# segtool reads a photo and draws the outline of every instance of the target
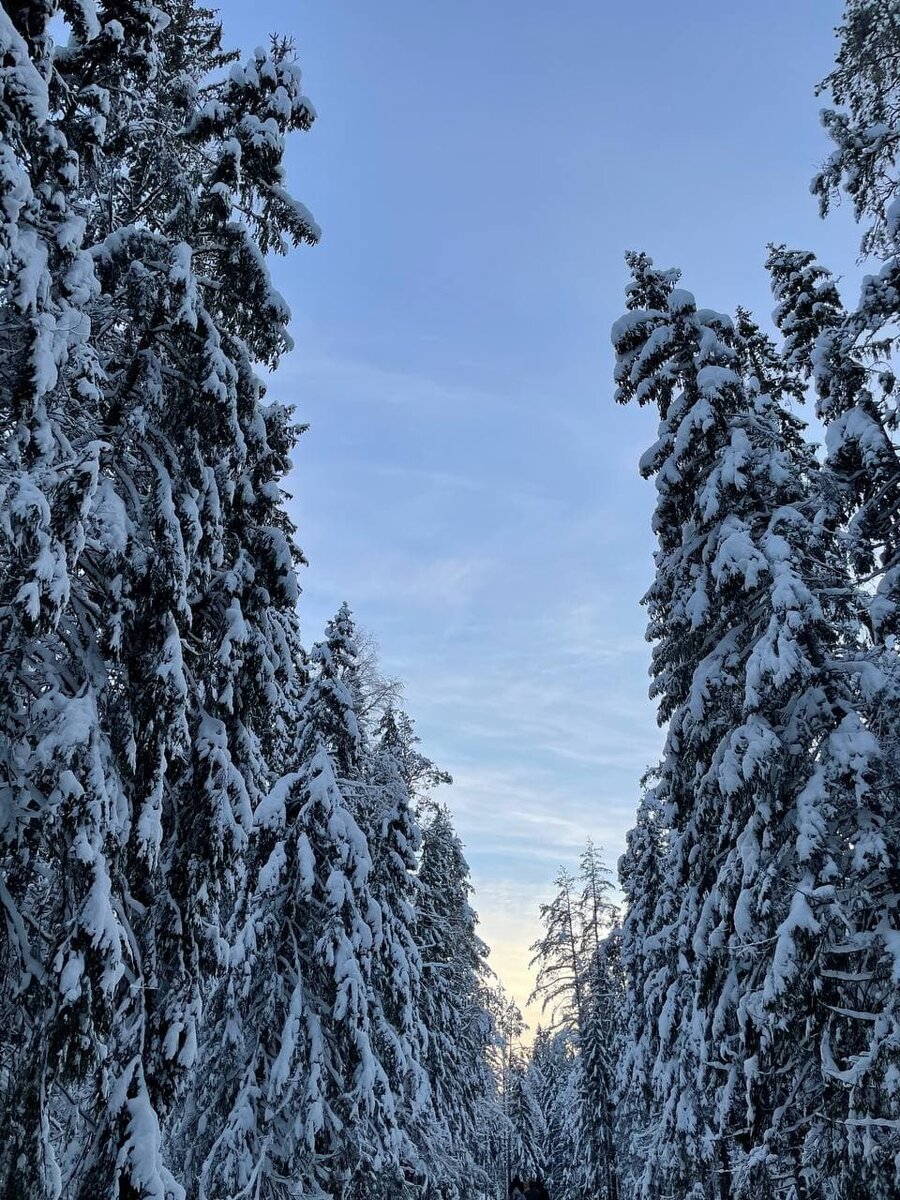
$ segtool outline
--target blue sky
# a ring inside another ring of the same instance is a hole
[[[647,693],[648,650],[640,598],[651,578],[653,488],[639,479],[636,460],[655,434],[652,414],[614,407],[609,326],[622,310],[625,248],[646,248],[661,265],[679,265],[702,305],[731,311],[740,302],[767,320],[771,305],[762,264],[768,240],[815,248],[836,271],[854,277],[857,233],[845,211],[821,223],[807,185],[827,149],[813,88],[831,64],[836,0],[644,1],[641,5],[592,0],[474,2],[223,0],[226,40],[249,51],[273,30],[294,35],[318,122],[289,149],[290,184],[324,228],[322,243],[273,266],[293,310],[297,350],[285,362],[274,390],[312,426],[296,452],[292,505],[308,559],[302,608],[308,642],[343,598],[380,642],[386,670],[405,679],[407,702],[428,751],[457,781],[446,794],[468,849],[482,925],[502,979],[521,1002],[530,988],[527,949],[558,863],[572,864],[589,834],[617,859],[638,797],[640,776],[662,745]]]

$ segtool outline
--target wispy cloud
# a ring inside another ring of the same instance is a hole
[[[614,863],[636,805],[640,773],[659,755],[660,739],[646,695],[648,654],[638,600],[649,578],[649,553],[640,561],[634,545],[649,545],[638,503],[621,504],[621,494],[651,500],[615,445],[561,405],[455,382],[437,384],[426,376],[321,354],[293,364],[291,379],[307,398],[319,457],[303,446],[297,456],[294,509],[312,565],[303,606],[314,631],[344,597],[380,640],[387,672],[406,680],[408,703],[428,753],[455,776],[447,795],[472,866],[478,908],[497,972],[523,1007],[532,987],[528,947],[538,934],[538,911],[560,863],[573,866],[588,836],[605,845]],[[563,461],[573,472],[562,486],[559,473]]]
[[[386,367],[364,357],[349,357],[344,353],[332,353],[307,345],[304,353],[293,353],[285,359],[279,369],[278,385],[282,393],[288,388],[297,388],[313,406],[326,399],[340,399],[342,405],[369,407],[399,406],[415,409],[417,419],[431,415],[451,414],[473,409],[494,411],[512,406],[512,401],[501,393],[459,381],[439,380],[427,372]]]
[[[461,662],[457,647],[413,648],[403,666],[410,681],[410,700],[429,748],[454,774],[454,787],[446,794],[467,847],[477,888],[476,905],[483,914],[485,935],[494,947],[494,966],[522,1007],[532,986],[528,948],[538,935],[538,911],[560,863],[573,867],[589,835],[604,847],[614,868],[638,799],[640,774],[657,758],[662,742],[646,692],[647,645],[636,630],[617,632],[609,596],[600,595],[568,601],[551,610],[502,625],[482,619],[468,630]],[[532,1008],[528,1015],[533,1025],[538,1016]]]

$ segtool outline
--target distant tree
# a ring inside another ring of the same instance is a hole
[[[422,959],[421,1022],[429,1032],[425,1066],[431,1082],[432,1126],[436,1133],[429,1163],[428,1194],[454,1199],[477,1193],[490,1195],[494,1186],[493,1175],[503,1143],[503,1126],[496,1081],[489,1068],[488,1055],[493,1037],[492,1022],[486,1006],[487,948],[477,933],[477,918],[470,904],[471,883],[468,864],[446,808],[432,803],[424,814],[419,879],[417,939]]]
[[[517,1176],[524,1179],[534,1178],[543,1175],[545,1167],[547,1129],[542,1102],[542,1094],[545,1084],[533,1061],[527,1061],[522,1054],[513,1052],[504,1083],[504,1102],[505,1112],[510,1128],[507,1179]]]
[[[675,924],[674,897],[667,891],[664,872],[667,858],[663,815],[653,786],[654,777],[649,771],[643,782],[648,785],[637,811],[636,823],[626,836],[626,850],[619,863],[619,875],[625,904],[618,951],[623,966],[622,1039],[617,1065],[616,1096],[620,1134],[618,1155],[626,1196],[652,1195],[652,1190],[640,1191],[640,1181],[646,1169],[646,1150],[656,1118],[654,1070],[661,1057],[660,1020],[666,1000],[669,981],[666,966]]]
[[[565,1028],[551,1033],[538,1027],[532,1049],[531,1062],[536,1072],[540,1099],[546,1131],[544,1155],[542,1166],[549,1192],[560,1200],[575,1200],[579,1196],[577,1135],[580,1123],[580,1086],[578,1061],[572,1031]]]
[[[558,891],[551,902],[540,907],[544,934],[532,947],[537,974],[534,996],[553,1012],[557,1029],[568,1033],[575,1058],[572,1070],[564,1075],[565,1096],[553,1096],[551,1107],[564,1104],[570,1116],[565,1136],[572,1149],[572,1159],[564,1174],[565,1195],[594,1194],[608,1200],[618,1200],[615,1098],[616,1065],[619,1052],[621,1004],[624,993],[618,978],[617,953],[609,933],[619,914],[610,900],[612,879],[598,848],[590,840],[581,858],[579,878],[562,869],[554,880]],[[565,1127],[548,1116],[549,1136]],[[550,1156],[558,1162],[558,1150]]]
[[[540,1000],[543,1011],[549,1010],[555,1027],[564,1027],[577,1031],[582,1023],[586,1010],[581,902],[576,879],[567,869],[561,867],[554,880],[555,894],[551,901],[540,906],[540,917],[544,930],[542,937],[530,947],[533,955],[530,965],[537,968],[535,984],[529,1003]]]
[[[577,1165],[581,1189],[586,1193],[612,1200],[619,1199],[619,1180],[617,1120],[615,1100],[617,1065],[621,1051],[622,1015],[624,992],[619,962],[619,938],[611,932],[619,923],[619,911],[610,898],[613,887],[611,874],[595,844],[589,839],[580,861],[580,917],[582,945],[584,1011],[580,1032],[580,1070],[583,1099]]]
[[[375,726],[383,714],[398,705],[402,699],[403,685],[400,680],[387,677],[383,672],[380,661],[380,647],[372,631],[356,628],[357,661],[359,676],[359,711],[361,719]]]

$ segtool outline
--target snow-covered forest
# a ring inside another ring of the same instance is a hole
[[[823,217],[843,197],[861,223],[860,279],[840,284],[805,248],[768,247],[775,325],[699,306],[677,272],[629,251],[625,311],[614,327],[614,401],[654,408],[660,429],[639,470],[655,482],[655,578],[646,597],[652,688],[666,745],[646,777],[617,881],[588,835],[577,872],[560,871],[532,955],[547,1024],[524,1049],[522,1016],[493,974],[472,903],[470,871],[444,795],[451,778],[428,757],[370,638],[343,603],[316,641],[300,629],[300,550],[283,486],[302,427],[279,389],[278,361],[292,347],[289,309],[270,279],[270,259],[317,243],[319,226],[286,184],[284,145],[314,121],[290,37],[244,55],[230,51],[217,13],[190,0],[5,0],[0,5],[0,262],[2,269],[0,524],[0,761],[0,1196],[5,1200],[499,1200],[513,1176],[545,1180],[553,1200],[889,1200],[900,1195],[900,462],[895,361],[900,318],[900,0],[848,0],[834,67],[821,86],[832,151],[812,183]]]

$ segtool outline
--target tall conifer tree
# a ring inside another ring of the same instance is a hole
[[[487,948],[477,933],[477,918],[470,904],[471,883],[468,864],[446,808],[429,803],[423,818],[423,839],[420,865],[417,937],[422,959],[421,1022],[429,1032],[426,1066],[430,1080],[435,1138],[429,1170],[428,1194],[457,1200],[475,1189],[487,1191],[500,1148],[495,1131],[498,1117],[496,1085],[488,1067],[488,1053],[492,1038],[492,1024],[486,1008],[484,991],[488,973]]]
[[[753,328],[697,307],[670,272],[657,272],[645,255],[632,255],[628,313],[615,327],[617,400],[655,401],[661,416],[660,437],[641,463],[658,480],[656,580],[647,597],[660,718],[670,722],[655,798],[662,815],[665,851],[662,891],[648,935],[663,947],[657,1044],[647,1060],[656,1097],[642,1193],[721,1198],[735,1194],[817,1196],[833,1171],[834,1121],[847,1099],[827,1064],[828,1048],[846,1018],[834,1013],[840,988],[832,961],[859,920],[852,914],[870,868],[855,851],[861,815],[878,802],[882,755],[859,710],[854,665],[837,660],[852,632],[852,591],[834,535],[820,518],[815,462],[780,399],[784,370]],[[634,926],[625,942],[628,956],[642,953]],[[641,1037],[654,1037],[652,1008],[641,1023]]]
[[[11,690],[5,712],[19,713],[17,782],[10,793],[8,918],[43,925],[41,968],[28,984],[35,1043],[12,1067],[5,1113],[34,1105],[24,1145],[14,1128],[2,1169],[30,1194],[158,1196],[179,1190],[165,1164],[166,1122],[193,1062],[205,990],[221,963],[223,921],[240,875],[255,802],[270,782],[297,656],[295,555],[278,485],[295,435],[286,409],[265,404],[253,363],[274,364],[288,342],[286,306],[271,287],[263,255],[317,235],[312,220],[283,188],[283,137],[313,119],[287,45],[230,70],[214,14],[185,0],[62,4],[72,37],[65,48],[53,49],[48,26],[55,4],[16,5],[25,38],[3,15],[3,28],[22,70],[9,95],[32,123],[19,175],[48,208],[31,227],[48,238],[46,254],[36,242],[8,278],[10,300],[37,314],[21,285],[36,288],[41,308],[31,355],[23,322],[16,356],[33,364],[29,395],[16,384],[23,412],[3,453],[26,467],[35,485],[21,492],[22,470],[4,471],[3,525],[18,548],[9,560],[34,566],[6,584],[23,614],[7,628],[19,676],[44,697],[25,711]],[[51,1123],[76,1147],[62,1174],[52,1163]],[[25,863],[20,817],[41,793],[50,801],[26,819],[37,840]],[[4,138],[10,172],[25,127]]]
[[[382,914],[370,887],[372,860],[369,844],[358,820],[364,787],[365,739],[354,705],[355,651],[351,616],[345,605],[328,625],[325,639],[310,652],[312,678],[300,708],[302,723],[295,744],[295,769],[283,777],[256,808],[257,829],[250,890],[241,914],[230,970],[216,994],[198,1089],[187,1110],[181,1139],[200,1198],[248,1194],[271,1200],[307,1194],[318,1189],[340,1198],[357,1182],[397,1173],[401,1150],[396,1097],[379,1053],[378,1007],[373,986],[373,956],[382,925]],[[220,1060],[223,1043],[231,1049],[226,1061]]]

